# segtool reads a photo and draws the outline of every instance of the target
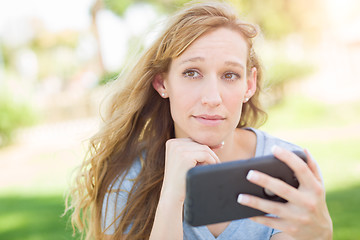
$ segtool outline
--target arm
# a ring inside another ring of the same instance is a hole
[[[150,238],[150,240],[159,240],[166,239],[183,240],[183,218],[183,205],[185,198],[185,181],[186,173],[190,168],[195,167],[198,163],[205,164],[210,164],[219,163],[220,161],[214,152],[207,146],[196,143],[190,139],[171,139],[166,143],[165,166],[164,179],[159,201]]]
[[[182,215],[183,203],[174,201],[161,197],[158,205],[151,234],[149,239],[152,240],[169,239],[180,240],[184,239],[183,238]]]
[[[328,240],[332,239],[332,222],[326,205],[325,196],[325,189],[315,162],[307,151],[308,164],[304,163],[302,160],[292,153],[284,149],[276,148],[273,153],[280,160],[286,163],[294,172],[300,184],[298,189],[292,187],[280,180],[269,176],[263,173],[257,172],[248,177],[249,181],[262,187],[267,188],[279,196],[287,200],[287,203],[282,203],[274,202],[247,195],[242,198],[241,204],[249,206],[272,214],[278,216],[278,218],[263,216],[250,218],[254,221],[282,231],[281,233],[274,235],[272,239],[321,239]]]

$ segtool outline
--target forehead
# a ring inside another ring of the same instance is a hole
[[[247,58],[248,54],[248,47],[247,43],[241,33],[235,30],[227,28],[219,28],[204,34],[197,39],[178,57],[173,60],[180,62],[185,60],[189,58],[197,57],[201,57],[207,59],[215,59],[227,61],[228,60],[235,60],[246,63]]]

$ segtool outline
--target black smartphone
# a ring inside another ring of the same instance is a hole
[[[299,184],[292,170],[284,163],[272,155],[268,155],[246,160],[238,160],[224,163],[194,167],[187,172],[186,181],[186,198],[184,204],[184,218],[186,222],[193,226],[198,226],[205,225],[266,214],[265,212],[242,205],[237,202],[237,198],[240,193],[244,193],[275,201],[286,202],[286,200],[261,187],[250,182],[245,178],[250,170],[257,170],[279,179],[297,188]],[[294,153],[306,162],[307,162],[305,153],[301,151],[294,151]]]

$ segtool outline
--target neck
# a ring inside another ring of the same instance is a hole
[[[222,162],[224,162],[242,159],[247,159],[255,156],[256,144],[256,136],[253,132],[241,129],[236,129],[233,134],[232,134],[224,140],[224,144],[221,148],[213,149],[213,150]]]
[[[235,134],[233,133],[225,139],[224,139],[223,143],[224,143],[221,147],[212,149],[222,162],[230,161],[233,160],[234,150],[237,148],[235,138]]]

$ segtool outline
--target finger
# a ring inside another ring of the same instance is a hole
[[[202,145],[196,142],[189,138],[178,138],[176,139],[171,139],[166,142],[166,154],[174,154],[193,161],[193,167],[197,165],[211,164],[220,163],[218,156],[206,145]]]
[[[213,151],[206,145],[202,145],[196,142],[192,142],[194,143],[192,150],[192,151],[196,152],[197,151],[201,151],[206,153],[210,155],[215,161],[215,163],[220,163],[220,159],[219,158],[214,151]],[[213,164],[213,162],[210,163]]]
[[[203,150],[209,152],[210,156],[211,154],[212,156],[216,161],[216,163],[221,163],[221,162],[217,155],[216,154],[209,146],[201,144],[192,140],[193,139],[190,139],[192,142],[198,145],[203,147]]]
[[[264,188],[269,190],[274,193],[278,196],[282,198],[287,200],[287,201],[300,204],[301,202],[301,196],[297,190],[297,189],[288,184],[281,180],[280,179],[274,178],[264,173],[258,171],[252,170],[247,174],[247,179],[251,182]]]
[[[311,186],[316,180],[309,167],[308,166],[302,159],[292,152],[277,146],[274,146],[272,150],[275,157],[277,158],[289,166],[294,172],[300,184],[303,184],[307,186]]]
[[[304,151],[307,157],[307,162],[310,169],[312,173],[313,173],[317,180],[323,183],[323,180],[318,166],[314,159],[310,153],[307,149],[304,149]]]
[[[193,144],[193,141],[189,138],[174,138],[166,141],[166,150],[167,152],[171,152],[171,151],[179,149],[184,148],[188,145],[191,144]]]
[[[209,148],[211,147],[205,146],[207,151],[209,152],[212,157],[216,160],[216,163],[221,163],[220,159],[219,158],[216,154],[212,149]]]
[[[295,217],[287,210],[286,205],[286,204],[269,200],[264,199],[254,196],[246,194],[239,194],[237,201],[242,205],[257,209],[266,213],[272,214],[285,219],[292,219]]]
[[[208,151],[192,151],[187,153],[188,156],[195,161],[195,166],[197,163],[206,164],[215,164],[217,163],[217,159],[212,156]]]

